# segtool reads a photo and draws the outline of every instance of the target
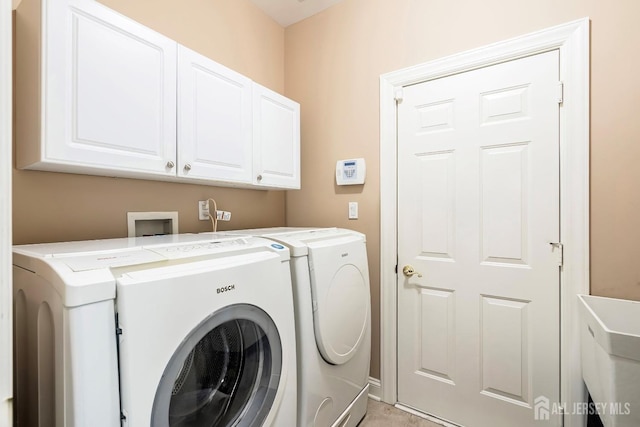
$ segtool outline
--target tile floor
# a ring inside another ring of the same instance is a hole
[[[417,416],[400,410],[390,405],[369,399],[367,411],[366,415],[358,427],[443,427],[440,425]]]

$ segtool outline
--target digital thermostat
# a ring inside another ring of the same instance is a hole
[[[358,159],[339,160],[336,165],[336,181],[337,185],[350,185],[365,184],[366,167],[364,158],[356,158]]]

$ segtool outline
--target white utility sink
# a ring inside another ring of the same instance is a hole
[[[581,315],[581,346],[582,374],[592,399],[598,406],[601,419],[606,427],[640,427],[640,302],[579,294]]]

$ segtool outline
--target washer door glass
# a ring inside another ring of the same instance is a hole
[[[282,351],[280,338],[273,320],[261,309],[253,305],[240,304],[226,307],[212,314],[193,330],[180,345],[166,367],[158,387],[154,401],[151,427],[260,426],[269,413],[275,398],[282,371]]]

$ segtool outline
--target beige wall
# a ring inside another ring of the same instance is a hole
[[[285,34],[285,93],[302,104],[302,191],[287,194],[287,225],[337,225],[356,229],[367,233],[370,262],[373,309],[372,376],[379,378],[379,96],[379,75],[385,73],[587,16],[592,19],[591,58],[591,273],[593,294],[640,299],[640,148],[640,121],[637,116],[640,87],[637,72],[640,61],[636,55],[640,32],[636,20],[640,13],[640,3],[636,0],[543,0],[539,1],[477,0],[347,0],[319,14],[287,28]],[[367,182],[361,190],[353,193],[335,187],[333,175],[336,159],[365,156],[368,169]],[[360,201],[360,219],[352,222],[347,219],[347,201]]]
[[[592,19],[591,150],[591,212],[592,294],[640,299],[640,191],[635,187],[640,180],[640,121],[636,117],[640,86],[636,77],[639,61],[635,56],[640,36],[640,26],[633,24],[640,11],[638,0],[571,0],[555,1],[461,0],[454,2],[438,0],[347,0],[315,16],[283,30],[246,0],[173,1],[165,0],[102,0],[105,4],[251,78],[302,103],[302,190],[289,192],[283,193],[26,171],[14,171],[14,243],[23,243],[125,236],[127,211],[178,210],[182,233],[209,230],[209,223],[197,221],[196,200],[214,196],[222,209],[233,211],[233,220],[221,228],[291,225],[342,226],[367,233],[371,276],[373,311],[372,376],[379,377],[379,113],[378,80],[380,74],[587,16]],[[335,187],[333,173],[337,159],[365,156],[369,173],[364,187]],[[347,219],[347,201],[360,202],[360,219],[352,222]]]
[[[13,179],[13,228],[15,244],[127,236],[126,212],[131,211],[179,211],[180,232],[210,231],[210,222],[197,220],[197,201],[211,197],[217,200],[219,208],[232,212],[232,222],[220,224],[220,229],[272,226],[283,226],[285,219],[285,194],[281,191],[258,191],[150,181],[14,170]],[[261,84],[282,93],[284,89],[284,30],[247,0],[135,0],[102,0],[104,4],[252,79]]]

